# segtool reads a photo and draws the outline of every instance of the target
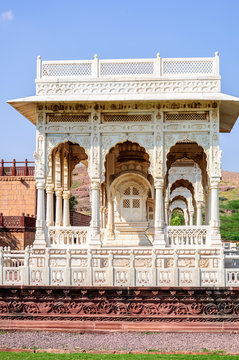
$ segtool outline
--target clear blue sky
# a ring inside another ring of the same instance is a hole
[[[239,33],[238,29],[239,9],[239,1],[233,0],[119,0],[42,0],[38,1],[28,0],[0,0],[0,118],[1,123],[0,140],[0,157],[10,161],[14,158],[20,161],[28,158],[32,160],[35,147],[35,127],[27,120],[5,103],[5,100],[34,95],[35,91],[36,59],[38,54],[45,60],[68,59],[91,59],[96,52],[100,58],[126,58],[155,57],[158,51],[162,57],[187,57],[214,56],[215,50],[220,52],[220,71],[222,78],[222,92],[239,97]],[[226,170],[239,171],[239,119],[231,133],[221,135],[221,145],[223,152],[223,163],[222,168]]]

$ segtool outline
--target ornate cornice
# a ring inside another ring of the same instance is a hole
[[[220,80],[216,79],[189,79],[167,80],[159,79],[161,80],[115,81],[98,81],[76,82],[72,81],[66,82],[46,81],[48,82],[38,81],[36,83],[36,95],[67,95],[90,94],[98,94],[102,95],[109,94],[148,94],[171,93],[194,93],[209,92],[211,93],[220,92]]]

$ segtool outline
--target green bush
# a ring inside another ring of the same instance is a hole
[[[172,212],[171,222],[170,225],[175,226],[185,225],[184,216],[182,212],[180,210],[176,209]]]

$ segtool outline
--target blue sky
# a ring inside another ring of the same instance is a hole
[[[126,0],[117,1],[99,0],[43,0],[39,1],[25,0],[0,0],[0,118],[1,123],[0,140],[0,157],[10,161],[15,157],[18,161],[26,159],[32,160],[35,147],[35,127],[27,120],[4,102],[9,99],[34,95],[35,91],[36,59],[39,54],[44,60],[67,59],[91,59],[96,52],[100,58],[154,58],[159,51],[162,57],[181,57],[214,56],[215,50],[220,52],[220,71],[222,78],[222,91],[235,96],[239,96],[239,36],[238,25],[239,1],[235,0]],[[223,159],[222,168],[226,170],[239,171],[239,119],[231,133],[221,135],[221,147],[223,151]]]

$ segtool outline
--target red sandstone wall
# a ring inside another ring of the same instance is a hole
[[[10,245],[11,249],[24,250],[25,247],[33,244],[35,237],[35,232],[31,231],[20,232],[14,231],[16,232],[10,231],[12,232],[5,231],[1,231],[0,234],[0,246],[5,247],[5,246],[9,247]]]
[[[91,216],[86,215],[81,213],[76,213],[78,212],[71,211],[70,214],[70,222],[72,226],[89,226],[90,224]]]
[[[0,179],[0,213],[3,213],[4,216],[20,216],[24,212],[25,214],[36,215],[36,196],[35,181],[34,177],[1,176]]]

